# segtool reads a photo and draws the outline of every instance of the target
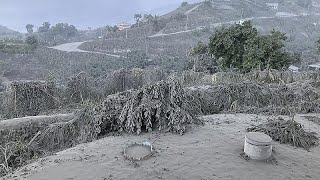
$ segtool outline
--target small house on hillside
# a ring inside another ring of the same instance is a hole
[[[279,4],[277,3],[266,3],[267,6],[272,9],[277,10],[279,6]]]
[[[120,31],[127,29],[131,27],[131,24],[125,23],[121,23],[116,26],[118,27]]]
[[[260,3],[264,3],[268,8],[275,10],[278,10],[279,6],[279,2],[281,1],[277,0],[264,0]]]
[[[320,68],[320,63],[316,63],[314,64],[308,65],[308,70],[319,70]]]
[[[312,2],[312,6],[316,7],[320,7],[320,1],[313,0]]]
[[[296,67],[298,66],[290,65],[292,66],[289,66],[288,70],[292,72],[298,72],[300,68]]]

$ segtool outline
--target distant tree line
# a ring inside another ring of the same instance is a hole
[[[149,14],[144,14],[142,17],[142,14],[135,14],[134,17],[135,21],[136,19],[136,24],[133,25],[132,28],[139,27],[143,24],[146,25],[151,25],[153,31],[159,31],[165,27],[166,23],[165,19],[161,19],[160,16]]]
[[[312,5],[312,0],[296,0],[297,5],[306,9],[311,7]]]
[[[116,25],[112,26],[108,25],[107,26],[101,27],[91,31],[88,31],[89,34],[93,35],[93,38],[100,37],[104,37],[105,39],[108,35],[119,31],[119,29]]]
[[[184,7],[188,5],[188,2],[185,1],[181,3],[181,7]]]
[[[67,23],[58,23],[52,26],[49,22],[44,22],[35,32],[34,29],[35,25],[29,24],[26,25],[26,29],[29,35],[32,35],[37,37],[40,42],[46,44],[50,44],[53,42],[59,42],[57,41],[63,42],[67,41],[72,38],[76,37],[79,33],[77,29],[74,25],[70,25]]]

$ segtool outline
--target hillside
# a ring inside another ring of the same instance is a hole
[[[134,26],[127,31],[127,40],[125,31],[108,34],[107,39],[84,43],[80,48],[87,50],[106,52],[115,52],[119,50],[137,50],[144,51],[159,65],[163,64],[163,59],[173,59],[182,63],[186,62],[187,56],[187,51],[199,41],[207,41],[211,34],[218,28],[228,25],[242,22],[246,20],[251,20],[260,33],[264,34],[268,33],[273,29],[286,33],[289,38],[287,42],[287,50],[294,52],[299,52],[303,53],[304,60],[308,63],[317,61],[318,57],[314,53],[314,47],[315,39],[320,36],[320,8],[317,1],[308,5],[308,1],[303,2],[299,1],[279,1],[277,9],[273,9],[265,4],[271,1],[264,0],[262,1],[243,1],[239,0],[223,1],[214,0],[211,2],[205,2],[187,5],[182,7],[178,7],[176,10],[159,17],[157,25],[158,29],[152,28],[153,24],[148,23],[142,20],[140,27]],[[182,66],[176,70],[181,70]]]
[[[5,26],[0,25],[0,39],[7,38],[17,38],[22,36],[22,34],[16,31],[10,29]]]
[[[90,41],[83,43],[79,48],[84,50],[123,56],[119,59],[114,58],[101,54],[79,53],[73,52],[71,53],[53,50],[43,47],[39,49],[32,54],[22,55],[16,55],[0,54],[0,73],[10,80],[25,79],[54,79],[59,81],[74,74],[84,71],[95,77],[100,77],[104,76],[109,72],[123,67],[127,68],[138,67],[136,62],[132,62],[131,58],[136,51],[143,55],[145,53],[148,59],[147,66],[157,66],[163,69],[166,73],[181,72],[187,68],[188,64],[188,53],[199,41],[208,42],[210,36],[214,33],[216,29],[246,20],[251,20],[256,28],[263,34],[268,33],[273,29],[279,30],[286,33],[288,37],[286,48],[293,52],[302,52],[305,64],[311,63],[319,61],[319,56],[315,55],[314,50],[314,45],[316,38],[320,36],[320,21],[319,17],[320,7],[316,3],[311,7],[307,9],[303,8],[294,1],[287,1],[279,4],[278,10],[271,9],[264,5],[262,0],[256,4],[249,1],[232,0],[234,1],[218,1],[197,3],[179,7],[175,10],[162,16],[158,17],[156,21],[141,20],[140,25],[135,25],[127,31],[127,39],[126,36],[126,31],[120,31],[113,33],[107,34],[106,39]],[[2,26],[0,31],[8,37],[8,33],[12,35],[20,34]]]

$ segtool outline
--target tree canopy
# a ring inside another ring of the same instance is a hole
[[[55,36],[59,35],[65,38],[67,38],[74,37],[78,32],[78,31],[75,26],[71,25],[69,25],[66,23],[60,23],[56,24],[57,25],[51,27],[51,29],[52,31]]]
[[[190,55],[192,56],[196,55],[200,55],[207,54],[208,52],[208,46],[202,42],[198,42],[198,44],[191,50]]]
[[[209,53],[217,59],[221,59],[221,66],[225,68],[237,68],[245,72],[249,71],[252,69],[280,69],[284,67],[288,67],[290,64],[295,62],[295,58],[288,53],[284,48],[285,47],[284,43],[287,39],[285,34],[277,31],[273,31],[268,35],[259,35],[257,29],[253,27],[251,21],[245,21],[244,23],[240,24],[233,25],[227,28],[223,28],[219,30],[211,37],[209,42],[208,49]]]
[[[142,15],[140,14],[136,14],[135,13],[134,18],[136,21],[136,23],[140,23],[139,22],[142,17]]]
[[[147,66],[147,62],[148,56],[146,55],[147,54],[141,51],[136,51],[138,50],[127,53],[127,59],[129,59],[132,63],[133,61],[134,67],[143,69]]]
[[[29,34],[33,33],[33,31],[34,25],[30,24],[27,24],[26,27],[27,31]]]
[[[188,5],[188,2],[185,1],[181,3],[181,7],[184,7]]]
[[[205,0],[204,3],[205,6],[211,8],[212,8],[212,2],[209,0]]]
[[[38,29],[36,33],[37,37],[41,43],[47,43],[64,42],[72,38],[76,37],[79,33],[75,26],[74,25],[70,25],[67,23],[58,23],[54,25],[52,25],[48,22],[44,22]]]
[[[27,43],[25,44],[31,45],[29,46],[33,49],[37,48],[38,44],[38,41],[36,37],[31,35],[32,36],[28,36],[25,41]]]
[[[152,23],[153,19],[154,18],[152,14],[145,14],[143,18],[145,22],[146,21],[148,24]]]
[[[52,25],[48,22],[44,22],[42,26],[38,28],[38,32],[42,33],[47,32],[50,30],[50,25]]]

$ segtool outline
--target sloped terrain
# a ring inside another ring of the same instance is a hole
[[[171,58],[182,59],[179,62],[184,63],[183,59],[187,59],[186,53],[199,41],[206,42],[215,29],[235,23],[240,23],[246,20],[251,20],[260,33],[265,34],[274,29],[286,33],[289,38],[287,42],[287,49],[293,52],[302,53],[305,63],[317,61],[317,57],[314,52],[314,47],[315,41],[320,35],[320,25],[319,16],[320,8],[316,6],[306,6],[298,1],[287,2],[282,0],[277,10],[272,9],[266,5],[266,1],[245,1],[235,0],[233,1],[214,1],[210,4],[205,2],[193,4],[178,8],[174,11],[160,17],[159,22],[164,23],[163,28],[159,32],[152,30],[151,24],[141,23],[141,27],[133,27],[128,30],[128,39],[126,39],[126,32],[122,31],[115,33],[116,37],[121,37],[119,40],[114,38],[84,43],[80,48],[85,50],[89,50],[103,52],[114,52],[114,50],[138,50],[146,52],[153,59],[158,60],[157,65],[162,63],[159,59],[169,59]],[[154,34],[154,36],[149,35]]]
[[[111,71],[122,67],[127,68],[138,67],[136,63],[126,57],[132,55],[128,52],[138,51],[147,55],[148,59],[147,66],[159,66],[167,72],[182,71],[187,68],[188,58],[188,53],[199,41],[208,42],[210,36],[214,33],[215,29],[245,20],[249,20],[253,21],[253,25],[263,34],[268,33],[273,29],[279,30],[287,33],[288,39],[286,44],[286,48],[293,52],[302,52],[304,63],[306,64],[318,61],[319,56],[314,53],[314,46],[316,38],[320,36],[320,22],[319,17],[320,8],[315,0],[314,6],[310,8],[304,8],[298,5],[296,1],[280,3],[278,10],[272,10],[264,5],[264,1],[260,1],[256,4],[249,1],[214,1],[210,6],[206,3],[201,3],[191,4],[184,7],[180,7],[176,10],[159,17],[159,21],[163,28],[156,32],[150,23],[145,22],[141,22],[139,27],[135,26],[127,31],[128,39],[125,31],[116,32],[106,39],[87,42],[80,45],[79,49],[86,50],[82,52],[72,52],[68,53],[46,48],[40,48],[31,54],[19,55],[11,55],[0,53],[0,73],[10,80],[24,79],[61,80],[66,77],[84,71],[95,77],[100,77]],[[93,51],[98,53],[92,54],[85,51]],[[107,55],[110,54],[118,57],[111,57]],[[119,56],[124,56],[125,58],[118,59]],[[186,13],[188,14],[188,24],[187,22]]]
[[[4,26],[0,25],[0,40],[6,38],[14,38],[14,39],[20,36],[22,37],[22,34],[16,31],[10,29]]]

